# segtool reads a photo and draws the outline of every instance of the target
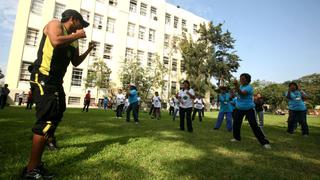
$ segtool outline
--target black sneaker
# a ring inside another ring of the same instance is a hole
[[[46,173],[42,171],[38,168],[36,168],[30,171],[27,171],[27,167],[24,168],[21,178],[22,177],[24,179],[32,180],[47,179],[52,179],[54,176],[54,174],[46,172]]]

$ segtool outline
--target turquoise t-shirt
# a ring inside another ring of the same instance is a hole
[[[245,95],[238,95],[236,106],[237,109],[242,110],[248,110],[254,108],[255,106],[253,99],[253,97],[254,91],[252,86],[250,85],[241,85],[240,88],[241,91],[245,91],[248,93]]]
[[[237,97],[234,97],[231,102],[231,105],[232,111],[236,109]]]
[[[220,108],[220,112],[232,112],[232,107],[230,106],[232,106],[230,102],[230,94],[228,93],[223,93],[225,94],[220,94],[219,96]]]
[[[306,107],[302,97],[302,93],[300,91],[294,90],[296,91],[291,91],[290,94],[289,100],[289,104],[288,106],[289,110],[300,111],[305,111],[306,109]]]
[[[138,99],[137,90],[133,89],[134,90],[130,90],[130,94],[128,98],[130,104],[137,102],[138,102]]]

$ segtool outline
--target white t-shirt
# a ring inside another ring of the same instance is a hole
[[[153,99],[153,103],[155,108],[161,108],[161,100],[159,96],[154,96]]]
[[[203,104],[202,99],[196,98],[194,101],[194,108],[197,109],[202,109],[203,108]]]
[[[118,94],[116,98],[116,103],[117,105],[124,104],[125,103],[125,99],[126,99],[124,94]]]
[[[127,99],[125,99],[125,107],[128,107],[129,105],[129,100]]]
[[[170,99],[169,104],[171,107],[174,107],[174,100]]]
[[[178,97],[180,97],[181,98],[180,103],[180,107],[183,108],[192,108],[193,106],[193,101],[189,95],[186,93],[189,92],[193,97],[195,94],[193,89],[188,89],[190,90],[180,90],[179,95],[178,93]]]

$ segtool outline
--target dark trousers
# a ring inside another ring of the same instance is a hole
[[[263,133],[260,128],[259,128],[257,123],[254,109],[244,110],[240,110],[238,109],[235,114],[235,117],[233,125],[233,137],[238,140],[240,141],[241,140],[240,131],[242,123],[244,117],[245,115],[248,119],[248,121],[252,130],[254,134],[258,140],[262,145],[269,144],[269,141],[268,141]]]
[[[201,109],[202,117],[204,117],[204,114],[205,108],[203,108]]]
[[[90,105],[90,101],[86,100],[85,99],[83,110],[84,112],[86,108],[86,112],[88,112],[89,106]]]
[[[186,116],[187,125],[187,128],[189,132],[193,132],[192,121],[191,119],[192,107],[190,108],[181,108],[180,106],[179,110],[180,120],[180,129],[183,130],[185,129],[185,120],[184,120]]]
[[[116,117],[122,117],[122,115],[124,104],[121,104],[117,106],[116,113]]]
[[[196,113],[198,113],[199,121],[202,122],[202,109],[198,109],[194,108],[193,111],[192,116],[192,120],[196,119],[195,118]]]
[[[17,105],[21,106],[23,99],[24,98],[19,98],[19,104]]]
[[[152,103],[149,113],[149,115],[152,115],[154,111],[154,105]]]
[[[3,109],[6,105],[7,100],[7,96],[5,95],[1,95],[0,98],[0,108]]]
[[[301,126],[302,131],[302,135],[308,135],[309,133],[307,122],[307,111],[299,111],[289,110],[288,127],[287,132],[292,133],[293,133],[295,128],[297,125],[298,122]]]
[[[32,101],[28,101],[27,104],[26,109],[32,109],[33,103]]]
[[[138,117],[138,102],[133,102],[135,103],[132,103],[128,106],[127,111],[126,121],[129,122],[130,120],[130,114],[132,110],[133,112],[134,120],[135,122],[139,122]]]
[[[170,106],[169,111],[169,115],[172,115],[173,117],[174,113],[174,107],[172,106]]]

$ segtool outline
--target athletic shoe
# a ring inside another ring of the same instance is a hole
[[[264,146],[263,144],[263,148],[267,149],[271,149],[271,148],[270,144],[265,144]]]
[[[30,179],[34,180],[43,179],[52,179],[54,176],[54,174],[50,173],[45,169],[42,166],[42,169],[40,168],[39,167],[34,169],[30,171],[27,171],[27,167],[26,166],[23,170],[21,177],[24,179]]]
[[[240,141],[234,138],[229,141],[231,142],[240,142]]]
[[[53,138],[49,138],[47,142],[48,149],[52,151],[58,150],[58,149],[55,137]]]

